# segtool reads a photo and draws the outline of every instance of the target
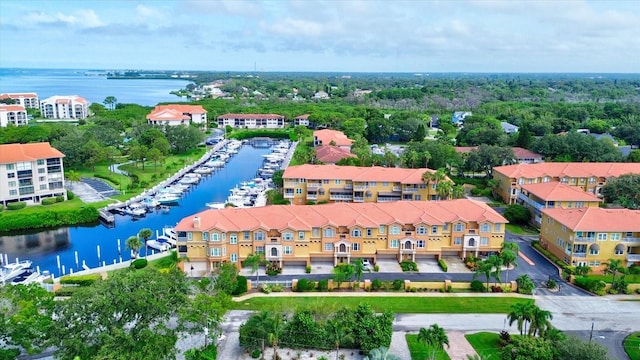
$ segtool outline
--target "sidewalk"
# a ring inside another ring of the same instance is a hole
[[[528,299],[533,299],[533,296],[514,293],[442,293],[438,292],[424,293],[394,292],[369,292],[363,291],[349,292],[336,291],[332,292],[274,292],[269,294],[265,294],[261,292],[256,292],[232,298],[234,301],[238,302],[257,297],[455,297],[459,298],[472,297],[510,297]]]
[[[465,337],[465,333],[461,331],[447,331],[447,335],[449,340],[449,348],[445,347],[445,349],[452,360],[467,360],[467,355],[472,355],[477,354],[473,348],[470,344]]]

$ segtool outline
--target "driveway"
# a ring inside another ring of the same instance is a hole
[[[311,265],[312,269],[311,274],[333,274],[334,267],[332,261],[311,261]]]
[[[443,259],[447,265],[448,273],[461,273],[470,274],[473,272],[464,264],[463,260],[458,257],[454,257],[453,256],[449,257],[443,257]],[[438,269],[440,269],[439,266],[438,264]]]
[[[419,272],[434,273],[443,272],[438,263],[437,260],[433,259],[416,259],[416,262],[418,269]]]
[[[402,273],[402,270],[398,262],[394,259],[378,259],[376,263],[377,266],[378,264],[379,269],[378,273]]]

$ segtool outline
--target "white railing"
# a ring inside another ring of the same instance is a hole
[[[635,243],[640,243],[640,237],[623,237],[622,240],[622,242]]]
[[[330,200],[352,200],[353,196],[351,195],[346,195],[330,194]]]
[[[596,242],[596,238],[594,237],[575,237],[574,240],[574,242],[587,242],[592,243]]]
[[[627,261],[640,262],[640,254],[627,254]]]

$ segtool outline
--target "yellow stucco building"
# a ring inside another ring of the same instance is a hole
[[[603,201],[591,193],[584,191],[577,187],[568,185],[558,182],[543,183],[527,184],[521,185],[521,190],[518,195],[518,203],[529,209],[532,214],[531,222],[538,227],[541,226],[542,218],[542,210],[548,208],[569,208],[598,207]]]
[[[230,262],[239,266],[252,253],[262,253],[268,261],[281,267],[288,265],[308,265],[313,261],[330,262],[334,264],[365,258],[374,262],[382,258],[401,260],[453,256],[465,257],[469,254],[481,255],[499,251],[503,245],[506,219],[486,204],[466,199],[444,201],[416,202],[403,201],[386,203],[340,203],[320,205],[286,206],[272,206],[253,208],[227,208],[220,210],[208,210],[183,218],[176,227],[179,254],[188,256],[194,276],[204,275],[223,262]]]

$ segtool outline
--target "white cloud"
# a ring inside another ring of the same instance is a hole
[[[97,15],[94,10],[88,9],[79,9],[69,14],[65,14],[61,12],[51,13],[46,13],[42,11],[32,12],[28,13],[25,17],[25,23],[37,26],[39,25],[52,26],[72,26],[82,28],[93,28],[106,25]]]

